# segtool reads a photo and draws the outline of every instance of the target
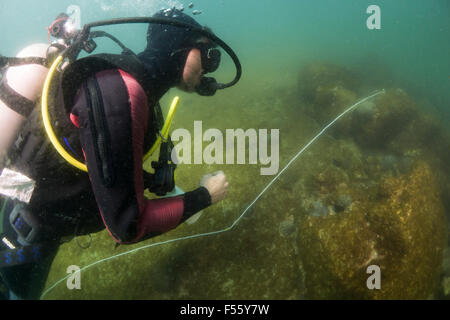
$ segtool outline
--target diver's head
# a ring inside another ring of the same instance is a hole
[[[217,45],[207,38],[189,28],[168,25],[156,24],[150,24],[147,36],[147,47],[139,56],[144,63],[150,66],[159,73],[160,77],[172,86],[177,86],[185,91],[192,92],[196,90],[202,82],[202,75],[216,71],[219,66],[221,57],[220,51],[216,49]],[[193,18],[176,9],[158,11],[153,17],[158,18],[168,18],[191,25],[197,28],[201,28],[212,33],[210,29],[204,28]]]

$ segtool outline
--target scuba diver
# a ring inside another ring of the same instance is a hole
[[[61,243],[77,237],[106,229],[118,245],[136,243],[162,234],[177,227],[195,214],[225,198],[229,185],[226,176],[222,171],[204,176],[197,190],[163,198],[176,188],[174,178],[175,165],[171,160],[173,144],[169,137],[161,134],[164,122],[159,101],[170,88],[177,87],[186,92],[196,92],[203,96],[212,96],[219,90],[234,86],[241,77],[240,63],[233,51],[208,28],[200,26],[193,18],[174,8],[158,12],[151,18],[118,19],[86,25],[81,32],[66,27],[69,17],[62,13],[49,28],[49,34],[59,39],[50,46],[38,44],[29,46],[15,58],[0,57],[4,67],[0,90],[0,123],[3,130],[0,139],[0,162],[1,166],[0,189],[2,200],[0,207],[0,274],[10,299],[39,299],[52,262]],[[114,37],[102,31],[90,31],[95,27],[122,23],[149,23],[146,48],[141,54],[135,54]],[[218,45],[233,58],[237,71],[236,79],[227,84],[222,84],[204,74],[215,72],[220,64],[221,54]],[[108,37],[122,47],[122,54],[99,54],[77,59],[82,49],[89,54],[96,49],[95,37]],[[151,174],[143,170],[143,156],[158,140],[161,144],[159,159],[151,164],[155,172]],[[52,105],[53,119],[47,123],[44,111],[44,124],[53,126],[53,131],[42,125],[41,108],[36,106],[42,91],[42,111],[47,103]],[[80,159],[77,166],[61,156],[64,152]],[[144,197],[144,189],[156,194],[162,198],[150,200]],[[47,84],[55,94],[47,98]],[[57,147],[59,141],[66,150],[61,152]],[[50,80],[54,73],[59,73],[51,85]]]

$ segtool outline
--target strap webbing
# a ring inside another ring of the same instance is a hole
[[[0,56],[0,68],[2,68],[12,66],[16,66],[34,64],[42,65],[43,66],[48,67],[48,61],[46,58],[38,57],[23,57],[25,58],[10,57]]]

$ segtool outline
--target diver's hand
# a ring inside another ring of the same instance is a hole
[[[219,171],[214,173],[206,175],[202,178],[200,185],[208,190],[210,194],[212,203],[213,204],[217,203],[225,198],[228,190],[229,184],[223,171]]]

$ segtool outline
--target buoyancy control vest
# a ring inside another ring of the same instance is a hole
[[[68,164],[56,151],[51,144],[42,125],[40,108],[36,107],[26,121],[16,142],[10,150],[8,157],[10,163],[9,167],[36,181],[36,187],[28,207],[30,211],[37,215],[43,225],[50,227],[55,233],[54,238],[88,233],[102,230],[104,226],[97,212],[98,210],[87,173],[83,172]],[[82,159],[83,154],[79,141],[78,130],[70,120],[70,113],[78,89],[87,78],[103,70],[120,69],[132,75],[145,90],[150,107],[148,132],[145,136],[144,150],[148,150],[155,142],[163,121],[162,113],[158,101],[169,88],[152,78],[151,72],[140,61],[135,55],[125,55],[99,54],[80,59],[72,63],[59,75],[51,89],[52,96],[49,102],[53,128],[60,142],[68,148],[76,158]]]

